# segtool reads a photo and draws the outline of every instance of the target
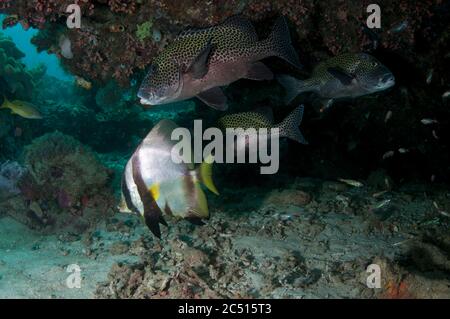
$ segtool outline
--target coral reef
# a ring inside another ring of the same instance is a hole
[[[440,0],[429,0],[418,3],[403,0],[397,5],[390,5],[391,1],[380,1],[379,5],[387,9],[383,11],[383,30],[368,32],[364,27],[367,16],[365,9],[371,2],[337,1],[331,4],[315,0],[293,0],[271,1],[250,0],[214,1],[202,4],[197,1],[184,1],[182,6],[171,2],[151,0],[147,1],[103,1],[85,0],[79,2],[83,15],[83,27],[78,30],[65,31],[72,44],[74,55],[73,59],[63,61],[67,68],[75,74],[87,76],[91,79],[104,81],[114,76],[121,84],[129,84],[129,80],[136,71],[140,71],[148,65],[164,44],[186,26],[202,26],[218,23],[228,16],[239,13],[245,14],[254,20],[263,21],[281,13],[291,21],[300,40],[299,47],[304,57],[309,56],[313,61],[318,47],[330,54],[359,51],[373,47],[374,40],[385,49],[394,50],[402,49],[407,53],[413,52],[416,42],[426,39],[432,40],[438,38],[439,34],[432,30],[427,24],[434,15],[439,13],[443,5]],[[59,51],[57,42],[61,31],[58,25],[66,16],[65,9],[72,1],[16,1],[3,10],[15,19],[6,20],[11,24],[17,23],[45,29],[44,33],[36,38],[35,42],[41,50]],[[150,37],[152,28],[159,30],[164,35],[165,41],[158,43]],[[399,28],[402,23],[406,23],[407,27]]]
[[[97,193],[99,189],[103,189],[107,183],[108,177],[108,172],[98,161],[92,153],[78,141],[71,137],[58,132],[45,135],[34,140],[32,144],[26,147],[24,163],[37,185],[53,194],[57,194],[61,198],[65,198],[63,208],[68,208],[81,201],[84,196]]]
[[[27,71],[24,64],[19,61],[25,56],[16,46],[12,40],[4,36],[0,32],[0,95],[8,96],[8,97],[13,95],[17,98],[26,100],[27,98],[33,90],[34,86],[32,75]]]
[[[74,233],[81,233],[98,222],[111,214],[114,203],[113,193],[109,185],[111,172],[100,163],[93,152],[73,138],[58,132],[53,132],[35,139],[32,144],[26,147],[24,157],[24,164],[28,172],[19,185],[21,195],[1,203],[0,210],[32,228],[47,233],[55,233],[69,230]]]
[[[142,42],[152,34],[153,21],[147,21],[137,26],[136,37]]]

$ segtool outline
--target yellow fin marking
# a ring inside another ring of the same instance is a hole
[[[158,199],[160,195],[160,185],[158,184],[153,184],[149,189],[150,192],[152,196],[155,201],[158,200]]]

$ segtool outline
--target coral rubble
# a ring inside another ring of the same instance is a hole
[[[265,190],[260,187],[244,188],[237,190],[227,189],[223,196],[228,198],[214,202],[215,213],[206,226],[194,227],[184,223],[175,224],[165,232],[165,236],[161,242],[145,236],[127,243],[129,251],[142,257],[139,263],[118,263],[112,267],[107,280],[98,286],[97,297],[108,298],[314,298],[450,298],[449,283],[448,243],[449,237],[445,231],[449,221],[433,209],[433,201],[440,201],[438,196],[445,196],[445,188],[436,191],[432,198],[427,198],[411,185],[409,190],[385,193],[378,198],[371,196],[377,192],[369,187],[361,189],[330,187],[333,182],[305,178],[297,181],[291,189],[282,192]],[[368,274],[366,268],[371,264],[379,265],[383,274],[380,289],[369,289],[366,283]],[[383,218],[374,209],[384,198],[389,198],[397,207],[388,218]],[[264,206],[252,210],[242,207],[241,201],[257,207],[264,197]],[[231,202],[230,197],[234,195],[241,200]],[[308,201],[297,199],[308,197]],[[128,227],[122,231],[130,232]],[[146,226],[133,225],[138,228]]]

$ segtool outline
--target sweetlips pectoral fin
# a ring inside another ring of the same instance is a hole
[[[208,62],[212,51],[214,47],[212,43],[212,42],[211,38],[193,61],[192,61],[191,65],[187,68],[186,73],[188,73],[195,79],[200,79],[204,77],[208,72]]]
[[[197,95],[197,99],[198,98],[203,102],[209,106],[217,110],[221,111],[225,111],[228,107],[227,103],[227,99],[223,92],[221,88],[217,87],[215,87],[201,93]]]
[[[251,65],[247,73],[246,78],[248,79],[260,81],[265,80],[271,80],[275,77],[274,76],[273,72],[265,65],[261,62],[256,62],[252,64]]]
[[[351,74],[339,68],[331,67],[327,69],[327,72],[340,81],[343,85],[347,86],[351,84],[354,79],[354,76]]]
[[[213,181],[212,174],[212,170],[214,159],[213,155],[210,154],[200,166],[197,173],[201,182],[212,192],[217,195],[219,195],[219,193]]]

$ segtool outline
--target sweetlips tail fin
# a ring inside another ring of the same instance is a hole
[[[284,88],[286,92],[286,94],[284,98],[284,103],[289,104],[299,93],[300,88],[303,86],[303,82],[293,77],[286,75],[279,75],[278,77],[277,75],[277,80]]]
[[[285,18],[282,16],[277,19],[275,23],[272,31],[270,35],[267,40],[270,47],[270,51],[275,55],[283,59],[295,67],[301,69],[302,67],[297,53],[292,45],[289,29]]]
[[[300,105],[285,118],[279,126],[280,132],[280,136],[287,137],[302,144],[308,144],[307,140],[304,137],[299,128],[302,121],[304,110],[304,106]]]

